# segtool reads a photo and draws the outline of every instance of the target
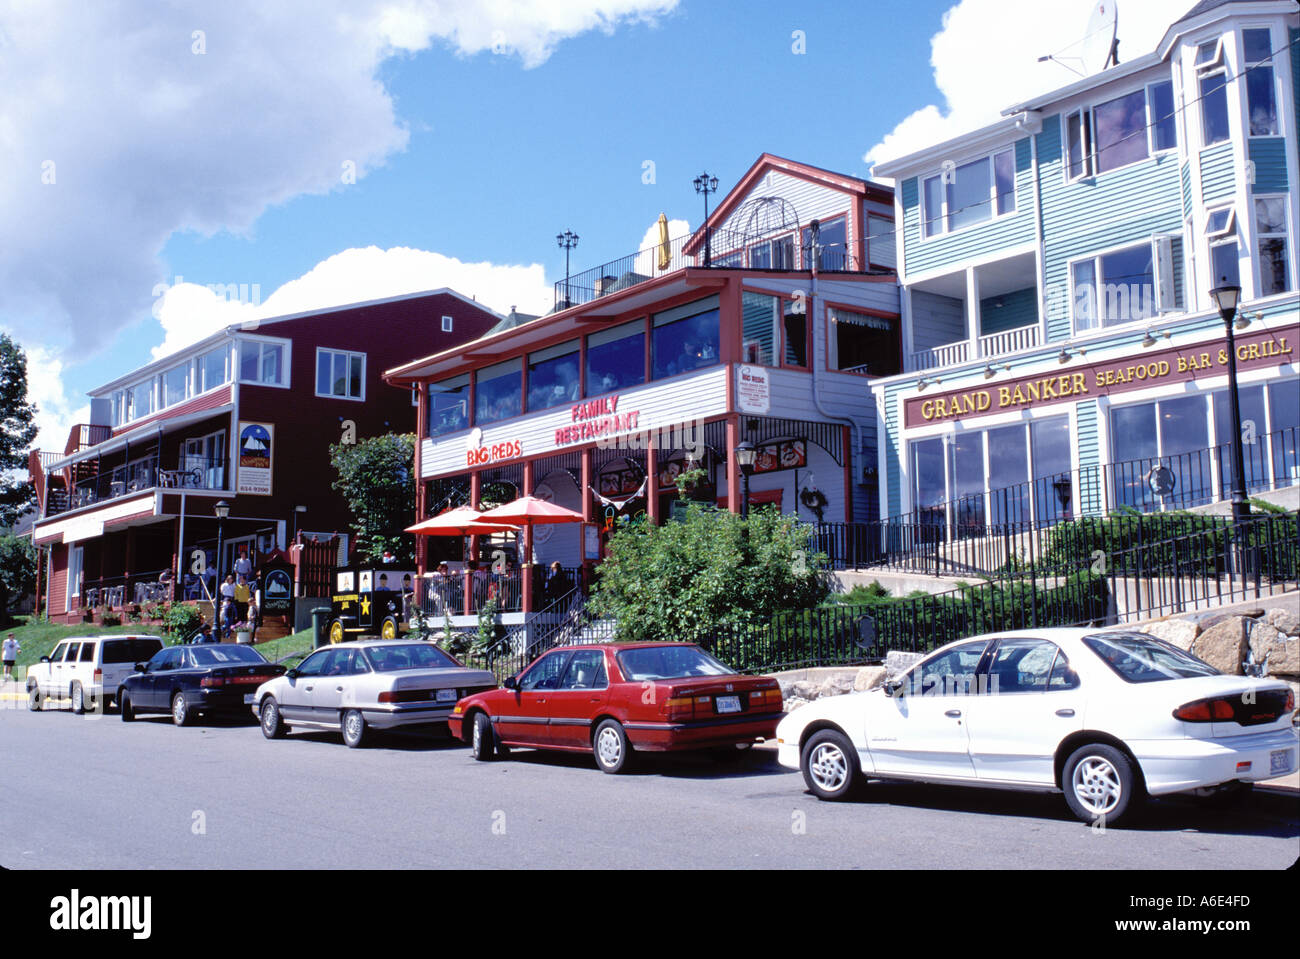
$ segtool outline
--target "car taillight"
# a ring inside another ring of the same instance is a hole
[[[694,703],[694,696],[684,696],[667,699],[665,703],[667,718],[671,721],[689,719],[693,717]]]
[[[1259,725],[1276,721],[1294,709],[1294,692],[1289,689],[1254,691],[1253,695],[1246,693],[1199,700],[1185,704],[1173,711],[1173,718],[1192,723],[1235,722],[1244,726]]]
[[[103,677],[103,673],[102,669],[96,668],[93,672],[92,678],[94,682],[101,682]]]
[[[210,676],[202,678],[199,686],[210,688],[224,686],[226,683],[226,678],[219,676]]]

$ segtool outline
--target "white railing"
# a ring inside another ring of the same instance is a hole
[[[1000,356],[1038,347],[1040,338],[1040,325],[1032,325],[979,337],[980,354],[982,358]]]
[[[969,341],[961,341],[911,353],[908,372],[917,372],[966,362],[968,354]]]

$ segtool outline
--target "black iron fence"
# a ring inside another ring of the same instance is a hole
[[[158,456],[154,454],[105,469],[75,483],[70,490],[50,490],[44,514],[48,517],[157,487],[180,489],[224,489],[226,479],[225,460],[185,456],[176,469],[160,469]]]

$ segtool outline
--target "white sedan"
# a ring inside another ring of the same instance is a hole
[[[445,722],[459,699],[498,686],[492,672],[466,667],[429,641],[377,641],[343,642],[315,651],[297,667],[258,687],[253,702],[264,735],[269,739],[281,738],[293,727],[339,730],[349,748],[364,745],[369,728],[386,729],[407,725]]]
[[[869,692],[822,699],[792,711],[776,728],[779,763],[802,772],[809,789],[821,799],[844,799],[865,778],[900,779],[995,787],[1063,791],[1072,811],[1087,822],[1115,823],[1144,797],[1191,791],[1224,804],[1248,791],[1252,783],[1296,771],[1300,739],[1291,719],[1296,707],[1294,692],[1281,681],[1225,675],[1171,644],[1141,633],[1056,628],[972,637],[944,646],[883,687]]]

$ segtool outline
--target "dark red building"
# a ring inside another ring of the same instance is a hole
[[[345,555],[350,517],[342,497],[333,490],[329,446],[348,435],[360,439],[388,432],[413,432],[417,424],[411,389],[386,385],[381,374],[416,352],[441,352],[482,336],[504,318],[467,297],[446,289],[256,321],[224,329],[191,346],[120,377],[91,392],[91,423],[74,426],[63,452],[32,452],[29,467],[40,509],[33,536],[41,555],[40,602],[54,620],[79,621],[87,608],[111,607],[163,598],[168,569],[178,598],[201,599],[215,586],[215,570],[229,571],[243,550],[252,556],[285,547],[298,531],[324,538],[340,533],[340,553]],[[220,500],[229,504],[219,564],[214,506]]]

